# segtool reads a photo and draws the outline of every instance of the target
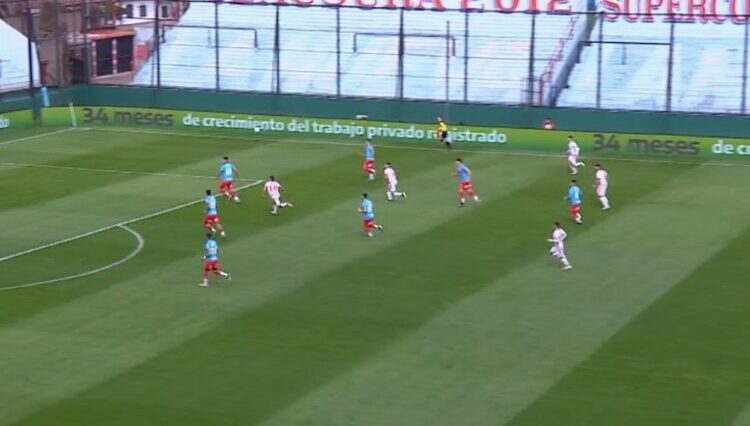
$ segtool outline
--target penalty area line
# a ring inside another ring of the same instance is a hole
[[[0,292],[18,289],[27,288],[51,284],[58,283],[75,279],[87,277],[116,267],[127,262],[132,259],[140,253],[145,245],[145,241],[141,234],[126,225],[117,225],[116,228],[122,229],[130,233],[135,238],[137,243],[135,249],[126,256],[116,261],[104,266],[88,271],[76,274],[58,278],[28,283],[6,287],[0,287]]]
[[[138,222],[166,214],[188,207],[201,203],[204,199],[200,199],[181,204],[170,208],[158,211],[103,227],[57,241],[15,253],[0,257],[0,263],[23,256],[54,247],[78,240],[107,231],[114,228],[123,227]],[[252,182],[238,187],[237,190],[242,190],[259,185],[265,181],[261,180],[256,180]]]

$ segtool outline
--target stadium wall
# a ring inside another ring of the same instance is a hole
[[[68,101],[76,103],[75,114],[79,125],[90,126],[107,125],[137,127],[150,131],[223,131],[256,135],[264,138],[285,137],[359,141],[368,136],[382,142],[434,144],[434,117],[443,111],[443,104],[428,102],[399,102],[391,100],[331,99],[319,97],[238,93],[220,93],[184,90],[92,86],[72,88],[53,92],[51,96],[52,107],[44,109],[44,124],[50,126],[69,126],[71,122]],[[573,134],[587,153],[663,156],[691,158],[716,156],[750,158],[750,127],[746,118],[733,116],[689,115],[555,109],[524,109],[499,106],[452,105],[448,116],[452,138],[458,144],[492,145],[500,149],[559,152],[566,135]],[[0,128],[32,126],[29,111],[3,112],[4,102],[0,108]],[[539,129],[538,124],[547,116],[551,116],[562,130],[548,131]],[[368,120],[355,120],[357,114],[367,114]],[[19,99],[13,105],[23,105]]]
[[[434,123],[436,114],[445,114],[449,123],[482,126],[495,126],[521,128],[539,128],[545,117],[552,117],[560,130],[569,130],[640,133],[695,136],[750,137],[750,120],[745,116],[592,110],[560,108],[531,108],[497,105],[451,104],[446,114],[444,104],[439,102],[333,98],[297,95],[280,95],[233,92],[218,92],[178,89],[164,89],[109,86],[92,86],[73,89],[72,97],[78,105],[144,107],[206,111],[346,119],[353,118],[355,114],[367,114],[371,120],[413,123]]]

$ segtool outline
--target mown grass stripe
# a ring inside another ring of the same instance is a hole
[[[322,184],[328,184],[320,193],[308,193],[310,208],[322,210],[304,217],[305,202],[300,203],[299,210],[285,211],[278,217],[270,217],[264,206],[256,223],[271,223],[264,231],[245,237],[231,238],[225,246],[223,261],[229,269],[245,263],[247,276],[236,275],[230,287],[219,286],[206,292],[196,286],[197,260],[184,257],[136,279],[128,279],[123,272],[122,281],[106,290],[41,313],[35,317],[0,329],[0,342],[10,337],[16,343],[18,360],[4,359],[4,365],[31,364],[39,367],[34,374],[15,377],[13,368],[0,372],[9,388],[22,384],[24,389],[47,389],[43,392],[28,395],[14,405],[15,411],[0,417],[0,424],[16,420],[43,406],[57,402],[119,374],[138,376],[138,370],[129,370],[169,349],[180,345],[199,334],[209,332],[228,318],[259,307],[305,284],[305,279],[398,243],[441,222],[466,213],[456,207],[453,199],[454,183],[450,176],[451,162],[435,164],[435,157],[411,158],[412,169],[406,168],[407,159],[391,159],[398,164],[404,164],[403,184],[413,189],[419,187],[406,204],[387,206],[380,200],[376,206],[382,219],[402,208],[405,213],[416,207],[420,211],[433,211],[430,215],[412,217],[409,227],[396,232],[394,225],[383,238],[368,242],[361,237],[356,209],[358,192],[373,185],[366,182],[329,184],[339,179],[317,179],[324,176],[335,178],[340,173],[358,173],[358,163],[350,170],[341,167],[327,168],[322,176],[299,177],[301,188],[295,189],[295,178],[288,182],[291,193]],[[539,171],[538,167],[508,163],[501,172],[509,172],[502,187],[485,189],[484,193],[488,200],[528,184]],[[151,232],[171,232],[170,221],[156,220],[138,228],[147,239],[159,240]],[[329,205],[323,197],[318,205],[312,201],[327,193],[343,196],[345,200]],[[88,394],[84,393],[47,410],[74,406],[76,400],[86,399]],[[108,362],[79,371],[81,365],[91,366],[96,358],[103,356],[105,352]],[[141,268],[143,256],[120,268]],[[57,349],[54,354],[40,354],[39,349],[53,344]],[[60,336],[51,340],[47,332],[53,328]],[[435,202],[445,203],[446,209],[433,209]],[[76,380],[64,381],[72,371],[76,371]],[[93,315],[100,319],[90,324],[84,319]],[[485,166],[494,163],[493,159],[482,159]],[[406,170],[420,170],[415,175]],[[111,339],[116,328],[116,340]],[[435,185],[436,180],[447,184]]]
[[[137,226],[150,241],[142,256],[133,260],[133,266],[128,266],[122,274],[111,270],[108,285],[99,284],[91,285],[91,280],[79,280],[81,284],[71,283],[64,288],[44,289],[30,289],[24,292],[6,294],[0,300],[0,323],[16,322],[52,308],[105,289],[121,281],[134,281],[188,258],[192,260],[200,253],[200,240],[204,236],[202,227],[203,207],[198,205],[181,209],[176,209],[165,215],[164,220],[147,220],[139,222]],[[307,191],[311,176],[332,181],[342,181],[351,172],[334,166],[342,160],[337,156],[308,155],[303,162],[287,161],[283,150],[269,158],[267,151],[264,156],[268,165],[281,172],[290,194],[306,208],[295,210],[292,220],[298,220],[317,213],[331,204],[335,204],[359,189],[356,185],[340,187],[325,186],[316,192]],[[259,190],[255,193],[249,189],[242,192],[243,203],[237,206],[223,199],[219,200],[221,217],[230,234],[230,239],[222,242],[222,247],[233,244],[240,236],[247,238],[288,223],[284,218],[271,218],[267,213],[267,205]],[[0,274],[10,276],[5,285],[18,284],[24,269],[36,269],[36,257],[18,257],[14,260],[0,263]],[[66,262],[66,253],[57,246],[36,254],[45,256],[50,255]],[[74,256],[69,263],[85,263],[88,259]],[[110,221],[118,220],[117,212],[112,212]],[[141,199],[141,213],[148,205]],[[128,183],[135,186],[142,186],[139,180]],[[189,269],[188,276],[195,274],[195,266]],[[86,244],[79,237],[76,244]],[[192,241],[187,246],[181,241]],[[302,163],[308,166],[300,168]],[[91,232],[89,227],[85,232]]]
[[[519,268],[443,313],[381,354],[328,385],[318,389],[278,413],[267,425],[293,424],[304,421],[309,424],[455,424],[503,424],[557,382],[566,373],[593,352],[608,337],[691,272],[693,268],[716,253],[746,225],[750,203],[744,202],[735,209],[714,213],[714,206],[730,202],[732,191],[695,191],[697,178],[727,182],[728,186],[738,187],[740,173],[726,173],[706,179],[706,170],[700,168],[660,181],[661,189],[625,207],[622,202],[612,217],[591,227],[574,228],[568,251],[577,268],[570,274],[560,274],[546,256]],[[596,390],[570,384],[564,389],[575,391],[571,401],[560,391],[551,411],[546,411],[550,404],[542,404],[526,424],[621,424],[611,419],[613,410],[600,410],[601,418],[568,416],[565,407],[587,413],[588,393],[598,398]],[[592,382],[601,387],[607,385],[599,373],[616,375],[628,370],[628,366],[603,366],[589,375]],[[652,343],[645,340],[625,345],[633,351],[642,351]],[[709,213],[717,223],[711,227],[701,227]],[[675,200],[694,205],[686,212]],[[634,389],[622,389],[622,395],[638,395]],[[619,401],[612,395],[609,408],[617,407]],[[643,418],[631,420],[628,424],[645,424]],[[718,306],[708,299],[704,305],[712,309]],[[642,175],[639,179],[649,180],[657,176]],[[740,365],[734,365],[725,371],[737,371]],[[687,299],[680,306],[693,306]],[[725,323],[728,334],[733,327]],[[673,251],[677,243],[681,251]],[[705,421],[701,424],[721,424]]]
[[[750,267],[745,253],[750,240],[750,228],[744,228],[738,223],[735,229],[740,232],[719,251],[707,251],[712,257],[701,264],[679,252],[673,254],[685,258],[687,270],[698,267],[661,298],[614,336],[511,422],[512,425],[552,425],[564,417],[571,424],[646,425],[727,425],[740,413],[750,396],[750,328],[742,326],[750,315],[747,282]]]
[[[272,414],[297,398],[348,370],[387,344],[463,297],[477,290],[503,270],[516,264],[515,258],[535,257],[535,249],[515,250],[526,237],[522,220],[513,227],[484,228],[495,215],[499,221],[511,214],[504,206],[534,204],[538,193],[557,192],[558,187],[547,174],[558,174],[554,169],[548,169],[530,186],[500,198],[490,196],[486,204],[462,214],[452,221],[402,241],[396,246],[384,247],[372,256],[318,276],[293,292],[255,310],[214,327],[203,336],[179,347],[101,387],[91,390],[89,395],[101,395],[117,388],[119,393],[132,382],[144,383],[161,365],[184,366],[172,374],[183,376],[185,371],[192,371],[195,379],[208,384],[210,375],[226,377],[227,371],[232,370],[232,383],[254,383],[253,387],[238,393],[244,400],[258,402],[239,409],[238,400],[229,395],[224,401],[212,400],[202,419],[207,421],[219,412],[241,412],[243,421],[248,424]],[[170,391],[170,403],[157,395],[155,383],[146,391],[149,400],[161,402],[145,409],[152,415],[172,416],[195,389],[191,382],[179,390]],[[462,245],[478,241],[474,237],[452,246],[425,245],[437,236],[445,238],[462,234],[475,236],[483,232],[477,256],[473,250],[464,250]],[[222,363],[203,366],[194,365],[193,360],[218,356],[214,351],[220,347]],[[512,171],[498,166],[494,177],[512,175]],[[368,275],[367,268],[385,268],[382,273]],[[230,338],[239,331],[238,326],[242,329],[242,340]],[[468,268],[465,278],[463,267],[481,264],[482,268]],[[540,219],[530,214],[524,220],[533,222]],[[408,264],[399,264],[407,252],[409,260]],[[206,395],[215,394],[219,389],[206,389]],[[288,372],[280,365],[296,366]],[[239,368],[240,363],[250,359],[251,363]],[[75,400],[64,406],[78,406]],[[442,263],[436,265],[432,259],[441,259]],[[240,419],[228,417],[225,421],[230,422]],[[495,262],[499,257],[508,263]],[[499,240],[505,244],[496,247]]]
[[[362,142],[347,142],[289,136],[276,135],[267,133],[239,135],[229,135],[223,132],[209,131],[184,132],[160,130],[149,130],[130,128],[106,127],[89,128],[101,132],[127,133],[147,135],[154,135],[175,136],[187,138],[195,138],[208,137],[219,140],[243,142],[272,142],[305,145],[315,145],[349,147],[360,147]],[[732,161],[713,161],[707,158],[699,158],[693,161],[647,155],[626,157],[613,155],[599,156],[591,152],[583,152],[584,159],[611,162],[641,163],[690,166],[691,165],[706,165],[714,167],[729,167],[748,168],[750,164],[742,160]],[[508,148],[504,145],[495,145],[495,149],[489,149],[481,144],[455,145],[451,152],[465,154],[474,153],[515,157],[542,158],[566,158],[565,134],[561,133],[559,154],[530,151],[514,147]],[[380,148],[399,150],[434,152],[441,152],[446,149],[436,144],[431,145],[417,142],[407,142],[398,144],[390,143],[378,144]]]

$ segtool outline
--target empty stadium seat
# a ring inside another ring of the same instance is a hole
[[[336,36],[337,12],[334,8],[283,7],[279,9],[279,82],[275,81],[274,46],[276,10],[274,6],[201,3],[194,2],[176,26],[169,31],[160,49],[161,85],[213,89],[218,88],[231,90],[274,91],[277,85],[282,93],[337,94],[348,96],[391,97],[402,95],[407,98],[445,100],[447,80],[449,84],[448,96],[451,100],[499,103],[520,103],[526,95],[529,67],[531,15],[490,13],[468,14],[457,12],[409,11],[404,14],[404,33],[403,88],[398,87],[399,63],[399,10],[343,8],[339,10],[340,40]],[[536,42],[535,76],[539,77],[546,70],[551,58],[559,58],[561,41],[570,37],[571,15],[538,15]],[[135,76],[134,84],[155,84],[155,59],[153,55]],[[337,85],[337,42],[340,46],[340,80]],[[212,29],[217,9],[221,30]],[[468,47],[465,32],[467,15],[469,20]],[[217,64],[216,52],[217,38],[219,47]],[[449,56],[446,76],[446,52]],[[574,31],[583,32],[579,24]]]
[[[684,23],[675,25],[675,38],[673,56],[671,109],[678,111],[740,112],[741,94],[743,26],[729,24],[707,26],[699,23],[693,24]],[[660,110],[667,108],[667,89],[670,23],[657,20],[653,23],[605,22],[603,34],[605,41],[615,43],[603,45],[602,55],[601,108]],[[597,64],[598,58],[597,46],[593,44],[583,50],[580,63],[575,67],[570,77],[568,89],[563,91],[557,102],[560,106],[596,107]],[[615,44],[617,42],[642,43],[663,43],[662,45],[648,44]],[[593,34],[598,35],[598,23]]]

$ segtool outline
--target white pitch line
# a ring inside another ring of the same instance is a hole
[[[56,283],[90,276],[116,267],[127,262],[139,254],[142,250],[145,244],[144,238],[136,231],[124,225],[118,225],[117,228],[123,229],[130,233],[136,240],[137,244],[135,249],[126,256],[112,263],[92,270],[76,274],[58,278],[34,282],[8,287],[0,287],[0,292],[5,291],[39,286]]]
[[[695,161],[673,160],[650,158],[633,158],[610,156],[599,156],[595,155],[587,158],[605,161],[614,161],[663,164],[690,165],[702,165],[722,167],[750,167],[750,163]],[[144,134],[151,134],[168,136],[191,137],[205,137],[216,139],[234,140],[252,142],[253,140],[246,137],[226,135],[217,135],[211,134],[170,132],[162,131],[133,129],[96,127],[87,129],[96,131]],[[515,151],[482,150],[478,149],[453,149],[449,152],[485,154],[507,156],[549,158],[567,158],[567,154],[552,154]],[[355,143],[324,141],[306,141],[282,138],[265,137],[261,141],[281,142],[293,144],[312,145],[327,145],[353,147],[361,147],[361,143]],[[446,148],[387,145],[379,145],[378,149],[396,149],[420,151],[435,151],[446,152]]]
[[[124,226],[141,221],[172,212],[203,202],[203,199],[183,203],[174,207],[155,212],[132,219],[103,227],[54,242],[1,257],[0,258],[0,263],[19,257],[57,246],[84,238],[118,227]],[[239,187],[236,189],[241,190],[262,184],[263,180],[258,180],[251,183]]]
[[[195,175],[158,172],[147,172],[123,170],[79,167],[28,163],[4,162],[0,162],[0,166],[13,167],[40,168],[86,172],[107,173],[113,174],[134,175],[181,178],[198,179],[216,179],[216,176]],[[258,179],[243,179],[237,178],[236,181],[243,181],[254,182]]]
[[[44,137],[76,130],[75,128],[66,128],[64,129],[58,130],[34,135],[0,142],[0,146],[5,145],[12,144],[25,141]]]

